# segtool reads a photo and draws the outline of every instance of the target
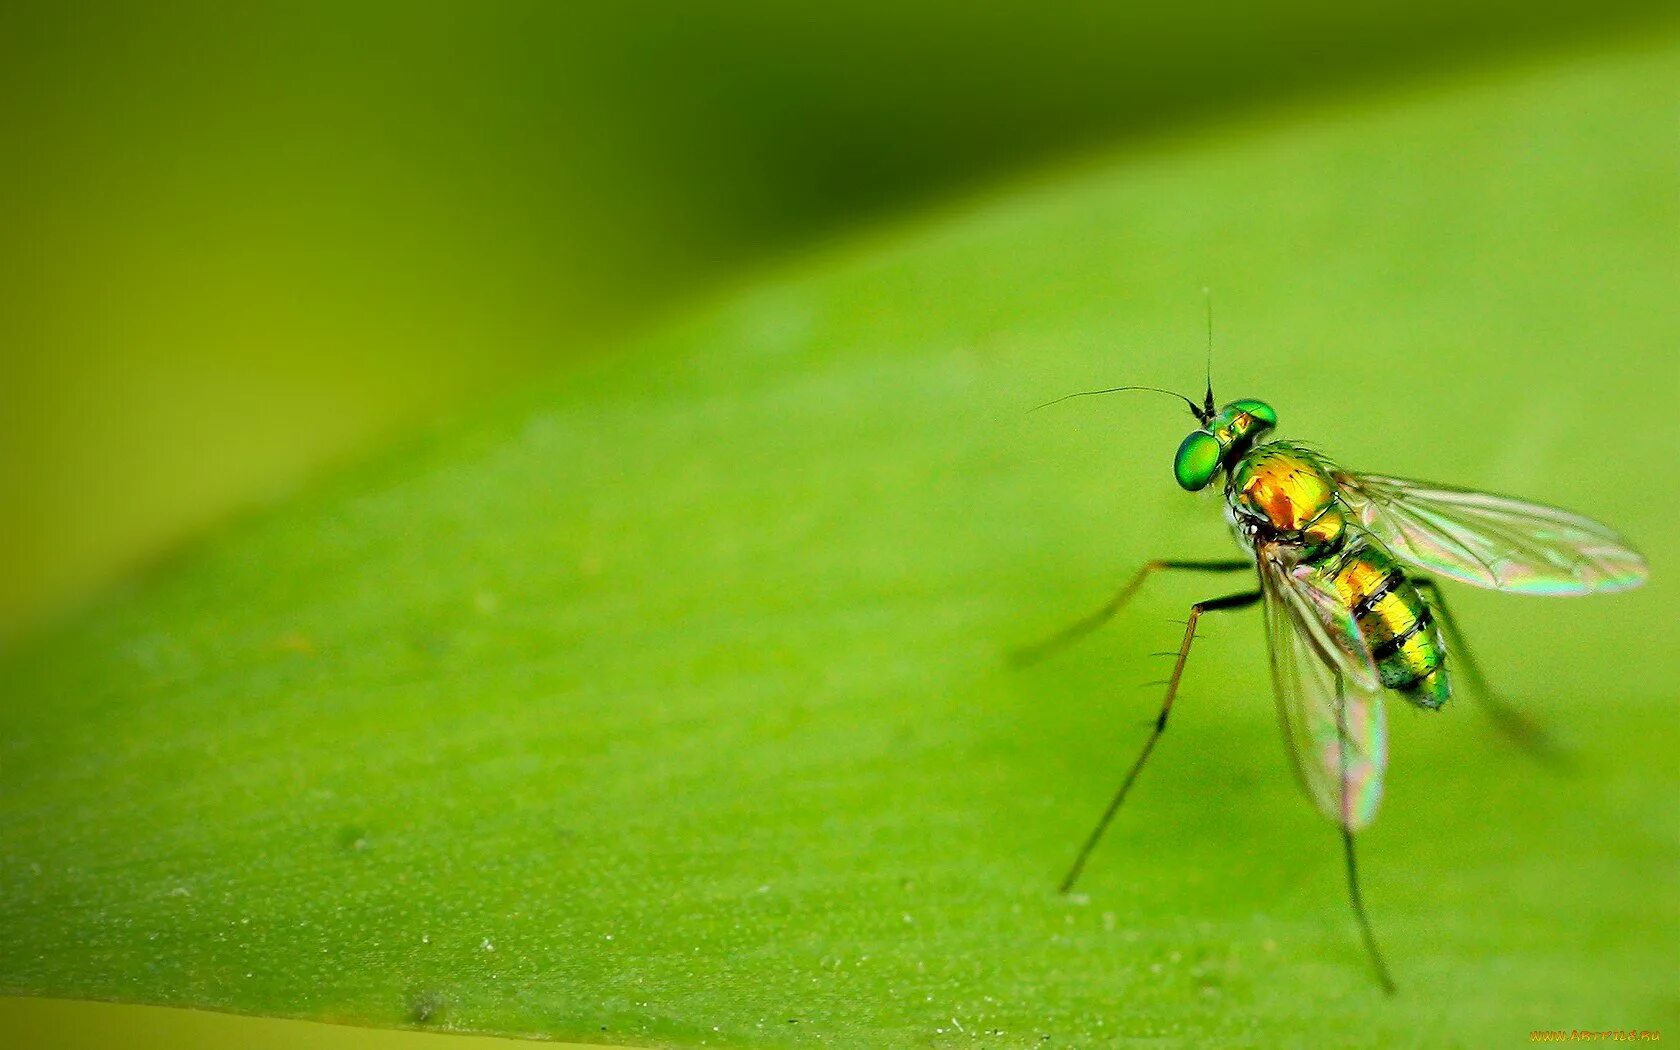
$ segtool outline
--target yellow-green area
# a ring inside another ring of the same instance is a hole
[[[359,1023],[660,1045],[1497,1045],[1539,1028],[1680,1028],[1672,987],[1680,919],[1674,623],[1675,414],[1680,146],[1673,134],[1680,46],[1672,36],[1429,90],[1162,140],[798,263],[586,368],[578,367],[221,533],[140,586],[7,658],[0,677],[0,991],[178,1005]],[[1551,601],[1454,589],[1453,603],[1494,681],[1573,749],[1568,773],[1537,766],[1500,741],[1468,700],[1433,715],[1391,705],[1393,767],[1383,815],[1362,840],[1368,903],[1402,990],[1385,1000],[1372,983],[1345,905],[1337,839],[1293,785],[1276,731],[1257,615],[1209,616],[1168,736],[1074,898],[1054,883],[1146,732],[1178,617],[1217,583],[1161,580],[1101,636],[1026,672],[1007,669],[1003,652],[1086,611],[1146,557],[1229,554],[1216,495],[1186,496],[1169,471],[1189,414],[1153,394],[1024,409],[1068,391],[1129,381],[1195,389],[1202,374],[1201,286],[1216,289],[1219,393],[1268,399],[1285,435],[1317,443],[1349,466],[1486,487],[1579,508],[1614,524],[1651,556],[1652,583],[1627,596]]]
[[[0,998],[0,1030],[5,1031],[8,1045],[39,1050],[75,1050],[121,1046],[132,1049],[236,1046],[244,1050],[291,1050],[302,1045],[314,1050],[513,1050],[529,1044],[504,1038],[390,1029],[386,1030],[135,1005],[38,999]],[[552,1050],[587,1050],[584,1044],[549,1043]]]
[[[370,0],[232,6],[155,0],[100,9],[19,0],[0,14],[0,231],[0,643],[67,610],[230,514],[283,498],[327,464],[338,465],[410,426],[560,363],[603,353],[606,334],[635,329],[813,239],[845,233],[1053,157],[1268,101],[1413,78],[1583,36],[1626,31],[1671,7],[1657,0],[1538,6],[1519,0],[1291,0],[1262,7],[1219,0],[1174,4],[966,4],[943,0],[852,0],[819,8],[770,1],[432,4]]]

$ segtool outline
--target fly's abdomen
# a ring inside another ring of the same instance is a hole
[[[1351,611],[1371,652],[1383,685],[1401,692],[1409,701],[1428,708],[1439,708],[1451,695],[1445,667],[1445,649],[1431,610],[1390,553],[1381,544],[1367,536],[1360,536],[1348,544],[1324,566],[1344,605]]]

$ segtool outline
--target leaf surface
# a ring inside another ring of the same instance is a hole
[[[1085,1045],[1123,1038],[1231,1045],[1488,1043],[1547,1026],[1677,1027],[1671,968],[1679,937],[1673,647],[1653,643],[1653,625],[1675,622],[1674,475],[1656,460],[1674,445],[1676,138],[1673,40],[1468,83],[1162,140],[801,262],[590,369],[571,372],[246,522],[5,662],[0,691],[0,989],[391,1025],[678,1045]],[[1386,1002],[1369,980],[1343,898],[1337,844],[1295,789],[1270,711],[1257,615],[1209,616],[1171,730],[1074,898],[1055,896],[1056,880],[1146,731],[1175,617],[1220,582],[1158,580],[1108,632],[1029,671],[1008,670],[1003,653],[1089,610],[1145,558],[1228,556],[1216,502],[1178,491],[1169,464],[1189,416],[1155,395],[1091,399],[1024,416],[1053,395],[1123,382],[1200,386],[1202,284],[1216,289],[1218,390],[1274,403],[1285,435],[1319,443],[1351,466],[1523,494],[1604,518],[1651,556],[1652,584],[1616,599],[1552,602],[1454,591],[1455,606],[1493,678],[1579,750],[1580,773],[1564,779],[1513,754],[1462,699],[1437,715],[1391,709],[1393,758],[1384,817],[1363,839],[1367,899],[1403,991]]]

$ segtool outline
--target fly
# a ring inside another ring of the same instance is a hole
[[[1608,526],[1567,511],[1468,489],[1345,470],[1311,448],[1273,438],[1279,417],[1267,402],[1246,398],[1215,408],[1211,372],[1202,404],[1167,389],[1130,386],[1067,395],[1073,397],[1136,390],[1164,393],[1184,400],[1200,425],[1181,442],[1174,460],[1174,480],[1187,491],[1203,490],[1222,476],[1225,516],[1245,558],[1214,560],[1155,560],[1144,565],[1102,608],[1016,657],[1031,661],[1111,620],[1151,574],[1164,571],[1257,573],[1256,587],[1193,603],[1152,731],[1059,887],[1068,893],[1164,732],[1202,615],[1260,604],[1263,608],[1275,702],[1299,781],[1315,805],[1340,828],[1350,902],[1377,979],[1388,994],[1395,988],[1361,900],[1354,840],[1377,814],[1387,762],[1384,697],[1395,697],[1425,710],[1438,710],[1455,695],[1458,674],[1474,687],[1501,728],[1532,747],[1540,741],[1526,720],[1489,691],[1451,615],[1437,578],[1520,595],[1571,596],[1631,590],[1647,579],[1646,561]]]

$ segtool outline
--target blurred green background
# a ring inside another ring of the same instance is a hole
[[[570,1036],[659,1044],[1014,1045],[1144,1039],[1230,1045],[1483,1044],[1541,1027],[1678,1025],[1673,656],[1634,641],[1677,613],[1667,535],[1676,481],[1603,469],[1612,452],[1674,447],[1677,248],[1676,20],[1655,4],[1548,10],[1503,4],[1039,10],[879,5],[795,14],[766,6],[6,9],[0,116],[23,161],[0,169],[0,485],[0,626],[12,640],[0,686],[0,988],[344,1020]],[[1165,586],[1104,641],[1023,676],[1001,674],[999,652],[1081,611],[1143,557],[1225,551],[1216,514],[1165,480],[1184,421],[1161,405],[1115,403],[1021,421],[1023,407],[1067,390],[1126,379],[1189,387],[1199,379],[1201,285],[1218,291],[1221,392],[1272,398],[1289,435],[1319,441],[1351,463],[1542,496],[1607,517],[1650,550],[1654,585],[1617,602],[1547,603],[1472,594],[1457,599],[1499,677],[1585,753],[1576,777],[1551,777],[1513,759],[1461,708],[1437,725],[1397,712],[1394,799],[1371,838],[1373,899],[1412,998],[1373,1002],[1342,914],[1333,853],[1282,766],[1253,623],[1216,627],[1176,736],[1078,902],[1047,892],[1142,724],[1132,692],[1191,593]],[[6,1029],[99,1046],[114,1026],[166,1045],[312,1037],[277,1023],[11,1001],[0,1005]]]
[[[1506,61],[1510,56],[1648,28],[1671,5],[1635,0],[1543,6],[1509,0],[1244,5],[1211,0],[1179,5],[854,3],[816,8],[761,3],[639,3],[6,5],[0,13],[0,126],[13,161],[0,168],[0,554],[0,639],[60,611],[236,509],[284,495],[325,463],[341,462],[411,425],[562,361],[603,354],[608,338],[813,242],[924,207],[1052,158],[1245,111]]]

